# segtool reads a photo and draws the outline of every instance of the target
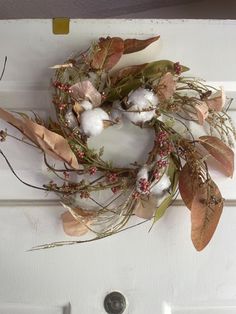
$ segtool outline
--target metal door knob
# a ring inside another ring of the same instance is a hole
[[[104,307],[105,309],[108,314],[122,314],[124,311],[126,307],[126,300],[124,296],[119,292],[118,292],[115,291],[110,293],[105,297],[104,302]]]

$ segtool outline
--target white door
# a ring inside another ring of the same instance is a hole
[[[60,215],[63,211],[53,194],[46,196],[19,183],[9,170],[2,157],[0,163],[0,314],[106,314],[103,302],[108,292],[119,291],[126,299],[126,309],[124,313],[135,314],[236,314],[236,211],[235,180],[222,179],[220,186],[227,201],[223,215],[212,242],[203,252],[197,253],[191,244],[189,211],[178,202],[168,210],[166,214],[148,234],[150,224],[146,224],[103,240],[92,243],[31,252],[26,251],[33,246],[50,242],[71,239],[64,234],[61,226]],[[128,20],[70,20],[70,31],[69,35],[53,35],[51,20],[0,21],[0,63],[7,55],[8,61],[4,79],[0,83],[0,107],[17,110],[33,110],[46,116],[50,107],[50,96],[49,83],[52,71],[47,67],[61,62],[72,52],[85,48],[91,41],[101,36],[146,37],[161,34],[161,40],[143,52],[127,57],[126,62],[143,62],[158,59],[170,59],[184,63],[191,68],[191,75],[202,77],[220,85],[224,84],[229,96],[233,96],[236,89],[236,45],[235,41],[236,21]],[[42,159],[33,150],[14,141],[0,142],[0,148],[5,152],[17,173],[28,182],[39,185],[47,181],[47,173],[41,175]],[[232,110],[232,116],[236,122],[236,114]],[[0,129],[7,126],[0,121]],[[119,313],[118,309],[110,313]]]

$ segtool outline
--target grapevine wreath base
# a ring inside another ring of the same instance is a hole
[[[62,216],[64,231],[70,236],[81,236],[88,232],[95,235],[85,240],[57,242],[36,247],[38,249],[97,240],[124,230],[127,223],[133,215],[155,222],[160,219],[176,197],[179,191],[183,201],[190,210],[192,227],[191,235],[193,244],[197,250],[202,250],[209,242],[216,228],[223,209],[223,199],[217,185],[211,178],[208,168],[208,162],[213,158],[217,163],[219,170],[231,178],[234,170],[234,154],[231,148],[236,136],[235,130],[227,111],[226,99],[223,88],[218,90],[195,78],[181,75],[189,69],[179,63],[166,60],[128,66],[117,70],[113,69],[123,55],[133,53],[143,49],[160,38],[158,36],[144,40],[113,38],[101,38],[90,46],[87,51],[74,55],[63,64],[54,66],[55,72],[52,82],[53,88],[53,102],[57,119],[42,120],[38,115],[28,116],[24,114],[10,113],[0,108],[0,117],[18,129],[24,136],[17,139],[34,146],[42,152],[46,167],[56,176],[57,180],[53,180],[41,187],[31,186],[35,188],[56,193],[60,197],[61,203],[67,210]],[[153,142],[152,150],[146,152],[146,161],[140,165],[135,159],[129,167],[119,167],[103,157],[105,149],[94,150],[88,145],[89,139],[98,136],[103,130],[131,123],[136,128],[152,130]],[[197,138],[188,127],[189,120],[201,126],[206,134]],[[6,129],[0,132],[2,142],[12,136]],[[18,177],[2,150],[1,152],[12,171]],[[61,161],[60,164],[52,162],[50,158]]]

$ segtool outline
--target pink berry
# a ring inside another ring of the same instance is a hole
[[[89,173],[90,175],[94,175],[97,171],[97,167],[94,166],[89,168]]]

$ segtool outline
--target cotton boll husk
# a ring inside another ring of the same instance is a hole
[[[156,95],[152,91],[139,87],[141,88],[136,89],[136,90],[129,93],[127,102],[128,104],[132,104],[132,107],[135,106],[134,109],[136,110],[140,110],[149,108],[151,106],[153,107],[157,105],[158,103],[158,99]]]
[[[80,117],[80,122],[82,131],[88,136],[96,136],[100,134],[103,130],[104,128],[103,124],[103,120],[109,120],[109,116],[108,115],[105,111],[100,108],[96,108],[92,110],[87,110],[82,113]]]
[[[114,120],[118,120],[116,119],[121,120],[122,118],[122,112],[124,111],[121,107],[120,103],[122,103],[118,100],[117,100],[113,102],[111,112],[111,118]]]
[[[150,188],[150,193],[157,195],[159,195],[163,194],[163,192],[169,188],[171,184],[169,177],[164,173],[159,181],[158,180],[153,182],[152,185],[151,190]]]

